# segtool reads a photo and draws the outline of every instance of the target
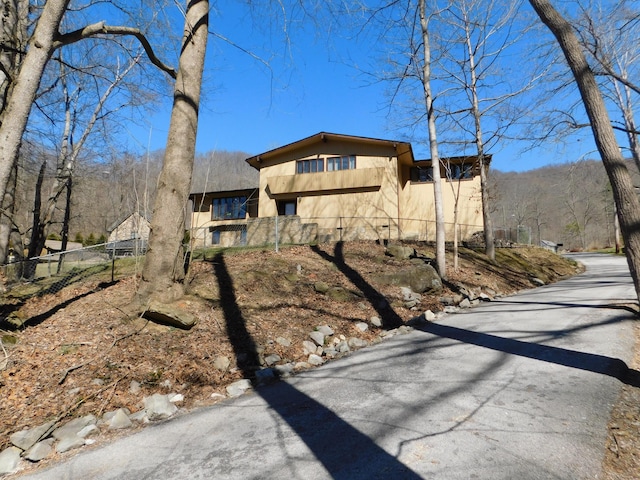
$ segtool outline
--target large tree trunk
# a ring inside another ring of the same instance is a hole
[[[24,58],[10,96],[7,100],[4,118],[0,130],[0,198],[3,198],[12,168],[17,161],[21,141],[27,122],[31,106],[33,104],[44,69],[54,49],[54,42],[60,24],[70,0],[47,0],[44,5],[34,33],[29,41],[27,54]]]
[[[436,223],[436,264],[439,275],[444,279],[446,278],[445,241],[445,232],[444,213],[440,167],[440,159],[438,151],[436,123],[435,122],[435,112],[433,108],[433,97],[431,89],[431,54],[429,38],[428,23],[426,12],[426,0],[420,0],[419,4],[421,29],[424,53],[422,78],[425,102],[427,112],[428,128],[434,190],[434,200]]]
[[[32,258],[40,256],[41,252],[44,247],[46,239],[43,224],[41,221],[42,193],[42,187],[46,170],[46,160],[44,160],[40,168],[35,188],[33,215],[33,220],[28,251],[28,259],[26,267],[24,270],[24,277],[31,280],[35,277],[38,260],[32,260]]]
[[[593,72],[589,66],[578,40],[571,26],[555,9],[548,0],[529,0],[542,21],[551,31],[556,38],[572,71],[580,91],[593,133],[596,144],[611,184],[616,205],[628,263],[638,298],[640,302],[640,203],[634,189],[630,174],[618,145],[604,101]]]
[[[185,231],[185,221],[194,160],[200,93],[208,31],[208,20],[209,4],[207,0],[194,0],[189,2],[185,20],[184,34],[178,72],[174,92],[174,100],[162,171],[159,180],[152,218],[149,245],[142,273],[142,279],[139,292],[142,301],[155,300],[170,302],[180,297],[184,292],[185,263],[183,242]]]

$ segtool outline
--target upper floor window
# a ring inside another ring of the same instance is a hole
[[[296,172],[299,174],[305,173],[309,173],[324,172],[324,158],[317,158],[319,159],[314,159],[300,160],[296,162]]]
[[[214,198],[213,200],[212,219],[244,219],[246,216],[246,210],[247,200],[246,196],[235,196],[237,197]]]
[[[412,182],[421,183],[433,182],[433,167],[412,167],[410,171],[410,178]]]
[[[452,164],[447,167],[447,178],[450,180],[456,180],[469,179],[473,178],[473,164]]]
[[[333,157],[327,158],[327,171],[348,170],[356,168],[356,158],[353,154],[349,156]]]

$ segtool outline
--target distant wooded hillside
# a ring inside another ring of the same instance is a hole
[[[494,171],[490,173],[492,218],[496,228],[515,229],[519,225],[531,228],[531,242],[538,245],[541,239],[563,244],[567,249],[585,249],[600,248],[615,245],[614,228],[614,204],[609,182],[601,162],[592,159],[578,162],[548,166],[534,170],[519,173]],[[640,186],[640,180],[633,162],[629,160],[628,165],[633,173],[636,184]]]

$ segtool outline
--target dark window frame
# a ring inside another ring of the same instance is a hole
[[[324,158],[318,158],[314,159],[305,159],[296,161],[296,174],[317,173],[324,172],[325,165]]]
[[[410,167],[410,179],[412,183],[433,183],[433,166],[427,167]]]
[[[357,165],[356,159],[356,155],[345,155],[341,156],[335,156],[326,158],[327,167],[327,171],[355,170]]]
[[[212,220],[243,219],[245,219],[247,215],[247,197],[244,195],[237,195],[239,196],[222,197],[212,198]]]

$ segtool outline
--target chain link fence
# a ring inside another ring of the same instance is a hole
[[[315,217],[302,219],[298,216],[278,216],[274,217],[213,222],[199,228],[192,228],[189,232],[190,242],[186,249],[197,255],[198,250],[237,247],[258,247],[278,249],[285,245],[308,244],[361,240],[370,240],[386,243],[392,241],[412,241],[435,242],[435,222],[415,219],[397,219],[386,217]],[[40,282],[44,279],[71,279],[101,272],[104,281],[112,281],[140,271],[147,242],[141,239],[132,239],[122,241],[107,243],[61,252],[54,252],[38,257],[22,260],[10,255],[8,263],[0,267],[0,271],[8,288],[18,282]],[[521,225],[516,228],[499,228],[494,230],[496,245],[502,247],[531,243],[531,228]],[[484,234],[481,225],[458,224],[458,240],[462,245],[476,246],[484,244]],[[454,224],[445,224],[446,242],[452,242],[454,238]],[[59,285],[67,285],[67,281],[60,281]]]
[[[382,242],[397,241],[435,241],[435,222],[426,220],[383,217],[301,217],[293,215],[283,216],[209,222],[205,225],[190,230],[191,245],[193,249],[217,247],[223,248],[247,246],[260,247],[272,247],[277,250],[281,245],[297,244],[327,243],[340,241],[373,240]],[[482,231],[482,225],[458,224],[458,238],[461,242],[475,240]],[[454,224],[445,224],[446,240],[451,243],[454,238]]]
[[[104,281],[114,281],[118,277],[126,276],[136,272],[146,250],[146,241],[140,240],[130,240],[106,243],[60,252],[54,252],[44,255],[27,259],[20,259],[14,254],[9,256],[8,263],[0,267],[0,273],[3,277],[5,284],[9,289],[17,283],[27,283],[38,284],[49,293],[54,293],[65,285],[70,284],[72,279],[101,273]]]

